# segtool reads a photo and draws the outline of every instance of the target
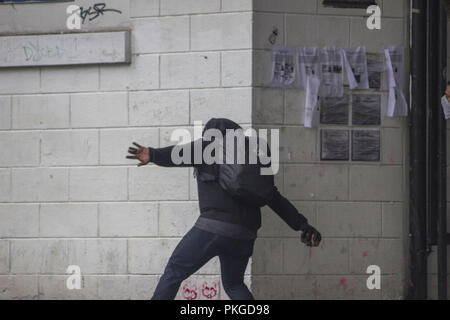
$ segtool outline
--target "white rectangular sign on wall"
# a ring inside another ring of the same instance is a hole
[[[128,31],[120,31],[118,32],[76,33],[60,34],[29,35],[11,36],[4,36],[0,37],[0,67],[50,66],[63,65],[98,64],[131,63],[131,56],[130,35]]]

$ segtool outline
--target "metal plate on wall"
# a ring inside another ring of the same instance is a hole
[[[380,125],[381,121],[381,96],[376,94],[356,94],[352,96],[353,103],[352,110],[352,125]]]
[[[349,95],[345,95],[342,97],[329,97],[321,98],[321,103],[320,120],[321,124],[342,124],[347,125],[349,116]]]
[[[329,160],[342,161],[349,160],[349,130],[323,129],[321,131],[321,160]]]
[[[352,130],[352,161],[380,161],[380,130]]]

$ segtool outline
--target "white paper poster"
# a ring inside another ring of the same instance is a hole
[[[366,49],[365,47],[357,47],[355,48],[350,48],[342,49],[342,54],[344,58],[344,62],[348,81],[350,89],[369,89],[368,72],[367,66]]]
[[[275,87],[293,87],[295,82],[295,51],[290,49],[274,49],[272,52],[272,66],[271,81],[271,85]]]
[[[391,47],[384,49],[385,56],[387,69],[388,83],[389,91],[387,113],[387,117],[402,116],[407,116],[408,112],[408,107],[403,92],[403,60],[403,47]]]
[[[443,109],[444,115],[446,120],[450,119],[450,102],[448,100],[446,95],[445,95],[441,98],[441,102]]]
[[[342,50],[338,49],[334,47],[325,47],[320,50],[320,77],[321,85],[319,95],[322,97],[342,97],[344,92],[343,83],[343,59]]]
[[[298,53],[298,70],[299,86],[301,90],[305,90],[306,86],[307,76],[314,76],[319,77],[320,72],[319,61],[319,49],[316,47],[311,47],[309,48],[301,48]]]
[[[306,93],[304,121],[304,126],[307,128],[311,128],[319,126],[319,121],[320,113],[319,108],[318,97],[320,85],[320,79],[316,76],[308,76],[306,79]]]

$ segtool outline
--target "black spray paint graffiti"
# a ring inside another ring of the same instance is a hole
[[[80,7],[80,16],[82,20],[83,25],[84,24],[87,17],[89,17],[88,21],[90,21],[94,20],[105,13],[106,12],[113,12],[121,14],[123,13],[120,10],[116,9],[107,9],[105,3],[97,3],[92,6],[89,6],[86,10],[82,7]]]

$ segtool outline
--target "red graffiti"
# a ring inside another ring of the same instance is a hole
[[[189,286],[191,285],[188,283],[187,283],[182,287],[183,293],[183,298],[187,300],[195,300],[197,297],[197,289],[196,285]]]
[[[368,256],[368,252],[366,251],[365,250],[362,254],[363,258],[364,258]]]
[[[345,278],[341,278],[340,281],[340,286],[342,286],[345,290],[347,286],[346,282],[346,279]]]
[[[208,286],[207,282],[205,281],[202,286],[202,294],[205,298],[210,299],[211,299],[217,295],[217,283],[215,282],[213,282],[212,286]]]

